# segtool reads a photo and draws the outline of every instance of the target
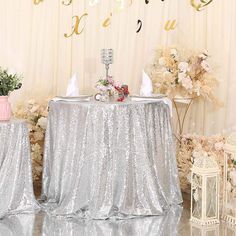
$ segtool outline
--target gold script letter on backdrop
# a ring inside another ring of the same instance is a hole
[[[72,28],[72,30],[71,34],[66,34],[65,32],[64,36],[67,38],[71,37],[74,34],[79,35],[83,32],[84,28],[84,25],[80,31],[79,29],[81,21],[84,17],[88,16],[87,12],[86,14],[85,12],[81,17],[77,16],[73,16],[72,19],[72,20],[75,19],[75,24]]]
[[[200,3],[196,3],[196,0],[191,0],[191,4],[193,8],[194,7],[197,11],[201,11],[202,10],[214,0],[200,0]]]
[[[64,6],[65,4],[67,6],[71,5],[72,1],[73,0],[66,0],[68,1],[63,0],[62,2]]]
[[[41,2],[43,2],[43,0],[33,0],[33,2],[36,6],[37,5]]]
[[[112,12],[111,14],[110,12],[110,17],[106,18],[103,23],[102,26],[104,27],[108,27],[111,23]]]
[[[168,20],[165,25],[164,29],[167,31],[174,30],[175,29],[177,24],[176,25],[176,20],[171,20],[173,21]]]
[[[90,6],[94,6],[98,4],[100,1],[98,0],[89,0],[89,4]]]

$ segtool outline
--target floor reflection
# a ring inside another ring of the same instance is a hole
[[[236,226],[230,225],[224,222],[219,225],[203,226],[197,225],[189,222],[189,208],[185,206],[183,212],[181,207],[178,207],[169,211],[167,215],[156,217],[147,217],[122,220],[95,220],[91,221],[62,219],[48,216],[42,213],[34,215],[26,215],[9,216],[0,220],[0,236],[80,236],[178,236],[206,236],[204,235],[213,236],[236,236]]]
[[[42,235],[47,236],[63,236],[68,235],[72,236],[76,235],[91,236],[158,236],[167,236],[171,235],[173,236],[178,235],[178,223],[180,220],[182,211],[182,207],[178,207],[170,210],[167,214],[163,216],[153,217],[146,217],[138,218],[123,220],[93,220],[89,221],[83,220],[70,220],[60,219],[46,215],[44,217],[42,232]]]
[[[29,215],[23,214],[21,215],[14,215],[6,217],[0,220],[0,235],[3,236],[32,236],[33,234],[35,218],[35,215]]]

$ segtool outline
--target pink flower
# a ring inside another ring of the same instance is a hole
[[[188,76],[184,77],[180,79],[182,80],[178,80],[181,81],[181,82],[184,88],[186,88],[188,90],[192,89],[193,87],[192,81],[190,77]]]
[[[206,50],[204,50],[198,57],[203,60],[206,60],[208,56],[208,51]]]
[[[215,143],[215,149],[218,151],[222,150],[224,146],[224,143],[222,142],[219,142]]]
[[[207,72],[211,72],[211,69],[209,64],[208,64],[204,59],[201,63],[202,68]]]
[[[109,84],[113,85],[114,83],[114,79],[113,81],[112,76],[108,76],[107,81],[108,79]]]
[[[189,64],[186,62],[180,62],[178,66],[178,68],[182,73],[186,73],[189,69]]]

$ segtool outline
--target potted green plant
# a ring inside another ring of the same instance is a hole
[[[5,121],[10,120],[11,116],[11,109],[10,104],[8,100],[9,93],[15,90],[20,89],[22,85],[21,80],[21,76],[16,75],[18,74],[13,74],[9,73],[7,69],[2,69],[0,66],[0,121]]]

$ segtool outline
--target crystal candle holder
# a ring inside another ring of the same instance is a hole
[[[113,49],[102,49],[101,52],[101,63],[105,65],[106,73],[106,78],[108,78],[109,74],[109,65],[112,64],[113,64]]]

